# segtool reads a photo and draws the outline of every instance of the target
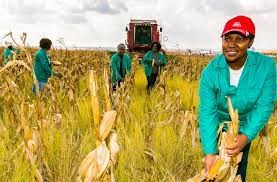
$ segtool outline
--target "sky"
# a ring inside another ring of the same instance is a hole
[[[220,35],[228,19],[238,15],[245,15],[251,17],[256,27],[256,37],[253,46],[257,49],[277,49],[277,0],[167,0],[0,0],[0,10],[1,14],[0,19],[0,37],[2,38],[6,33],[13,32],[14,37],[18,40],[23,31],[28,34],[27,41],[29,45],[38,46],[40,39],[44,37],[50,38],[55,46],[61,46],[58,40],[62,38],[66,46],[89,47],[116,47],[118,43],[125,42],[127,36],[125,29],[131,19],[155,19],[163,29],[161,40],[162,45],[167,49],[193,49],[197,48],[221,50],[221,40]],[[0,39],[0,44],[3,44],[10,39]]]

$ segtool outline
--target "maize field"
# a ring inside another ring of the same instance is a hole
[[[36,50],[25,45],[25,41],[20,45],[22,52],[16,57],[17,61],[10,61],[7,65],[0,68],[0,181],[185,181],[199,173],[203,168],[202,160],[203,155],[199,138],[198,123],[198,85],[201,71],[213,57],[194,55],[186,55],[174,53],[167,53],[168,62],[163,73],[159,77],[155,87],[148,96],[146,89],[146,79],[143,68],[139,63],[138,58],[134,53],[132,57],[132,72],[125,80],[123,85],[115,92],[111,91],[109,62],[111,54],[106,51],[99,51],[54,49],[49,51],[52,60],[62,63],[53,67],[63,74],[63,78],[51,77],[42,93],[35,95],[31,88],[34,83],[33,68],[33,55]],[[275,111],[266,128],[252,144],[249,159],[247,181],[273,181],[277,179],[277,116]]]

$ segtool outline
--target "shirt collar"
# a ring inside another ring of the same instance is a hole
[[[41,48],[41,51],[47,53],[47,51],[45,49]]]

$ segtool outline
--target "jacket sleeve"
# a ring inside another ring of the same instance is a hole
[[[5,64],[9,61],[13,59],[13,53],[10,51],[5,50],[4,53],[4,57],[3,55],[4,59],[4,62]]]
[[[131,71],[131,60],[129,56],[127,56],[128,58],[127,70],[129,74]]]
[[[42,54],[38,55],[42,66],[42,68],[47,75],[51,76],[52,74],[52,70],[49,64],[49,63],[48,59],[46,55],[40,55]]]
[[[20,52],[22,51],[18,48],[14,48],[13,50],[18,54],[22,53]]]
[[[252,141],[258,134],[264,126],[265,126],[274,110],[274,101],[276,97],[276,65],[272,65],[269,69],[268,73],[266,77],[264,85],[262,89],[261,94],[252,110],[248,113],[247,118],[247,124],[244,131],[242,131],[248,138],[248,142]]]
[[[162,66],[166,65],[167,61],[164,55],[160,53],[161,55],[160,65]]]
[[[148,52],[144,55],[143,62],[145,64],[151,64],[153,60],[154,59],[150,56],[150,52]]]
[[[116,60],[114,56],[112,56],[111,60],[111,64],[112,74],[113,76],[116,80],[117,81],[121,80],[122,78],[119,73],[118,68],[117,70]]]
[[[199,125],[201,142],[204,154],[206,155],[209,154],[216,154],[217,152],[217,140],[218,122],[219,124],[217,112],[216,96],[216,92],[214,88],[213,87],[213,82],[211,77],[210,76],[211,73],[206,70],[204,70],[200,81],[199,96],[200,101],[199,104]]]

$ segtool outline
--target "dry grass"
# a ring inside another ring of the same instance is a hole
[[[90,152],[97,148],[97,140],[99,135],[96,129],[98,124],[106,111],[113,109],[117,111],[115,126],[116,126],[117,136],[107,137],[112,141],[118,141],[119,146],[109,146],[115,148],[120,147],[121,151],[117,162],[113,169],[116,181],[184,181],[202,169],[202,154],[198,136],[197,121],[197,107],[198,103],[197,96],[199,74],[209,58],[205,57],[177,55],[171,56],[169,65],[166,69],[166,74],[161,79],[162,83],[148,96],[145,91],[146,81],[143,70],[136,62],[134,71],[123,86],[112,96],[110,102],[107,92],[107,80],[104,76],[104,68],[108,69],[109,54],[106,52],[90,51],[51,50],[50,54],[53,60],[61,62],[63,66],[54,66],[65,76],[61,79],[51,78],[44,91],[38,98],[31,91],[33,80],[32,74],[23,67],[19,69],[15,66],[0,78],[0,181],[34,181],[38,178],[38,170],[44,181],[75,181],[82,161]],[[262,141],[260,145],[256,139],[252,146],[249,158],[248,181],[271,181],[277,178],[276,169],[276,160],[265,152]],[[92,67],[98,75],[95,79],[97,83],[99,114],[95,112],[95,102],[92,94],[94,89],[88,85],[94,85],[88,78]],[[268,133],[273,157],[277,142],[275,124],[270,124]],[[34,162],[22,155],[22,150],[17,149],[24,141],[24,146],[34,153]],[[29,132],[33,133],[38,130],[39,140],[38,149],[33,141],[34,137]],[[22,55],[22,60],[28,61],[27,55]],[[26,48],[32,54],[34,50]]]

